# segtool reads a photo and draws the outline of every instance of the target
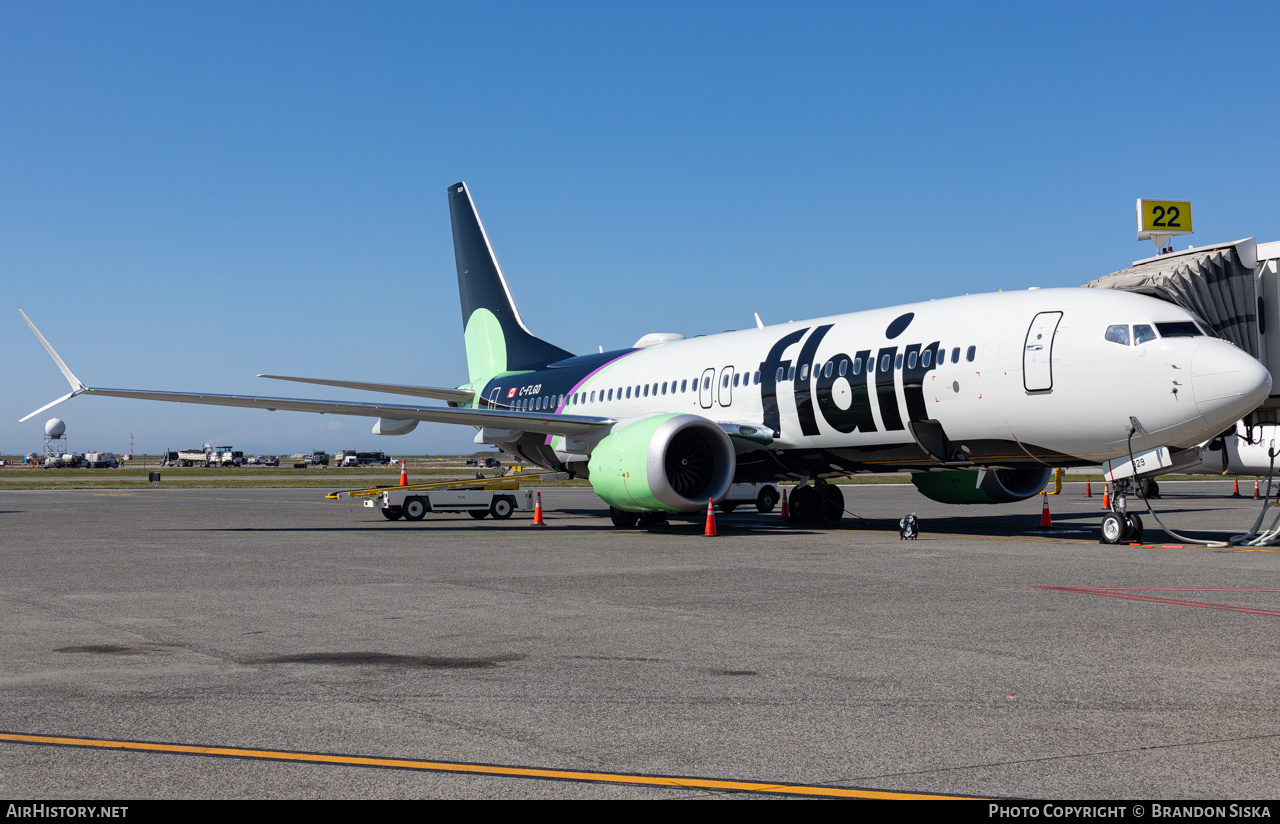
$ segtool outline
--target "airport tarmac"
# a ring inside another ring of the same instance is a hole
[[[871,523],[839,528],[785,528],[776,514],[719,516],[719,536],[704,538],[701,516],[650,530],[616,530],[589,489],[546,490],[547,526],[535,527],[524,512],[505,522],[447,515],[394,523],[352,502],[328,502],[315,490],[0,491],[0,795],[13,798],[742,798],[793,795],[944,795],[1050,798],[1273,798],[1280,764],[1280,720],[1273,695],[1280,676],[1280,553],[1183,546],[1147,530],[1148,548],[1098,544],[1101,497],[1072,482],[1051,503],[1054,527],[1039,528],[1040,498],[998,507],[940,506],[903,485],[845,487],[846,503]],[[1230,483],[1165,483],[1157,508],[1173,526],[1226,535],[1253,523],[1259,504],[1229,497]],[[915,510],[923,522],[919,541],[900,541],[895,519]]]

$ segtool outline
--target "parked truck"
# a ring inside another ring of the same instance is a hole
[[[85,454],[83,462],[89,468],[118,468],[119,464],[117,458],[113,453],[99,451],[101,452],[91,452]]]
[[[344,467],[352,467],[372,465],[386,465],[391,461],[383,452],[363,452],[347,449],[334,454],[333,459],[336,465]]]
[[[429,513],[466,513],[476,519],[493,518],[503,520],[510,518],[513,512],[535,510],[535,495],[532,490],[520,488],[520,481],[508,478],[477,478],[472,480],[434,482],[403,487],[386,487],[335,492],[325,496],[332,499],[344,496],[363,499],[363,506],[379,510],[387,520],[421,520]],[[531,476],[525,480],[543,482],[568,479],[568,473],[548,473],[538,476]]]
[[[199,448],[172,450],[167,450],[161,465],[172,467],[191,467],[196,466],[207,467],[209,463],[209,446]]]
[[[60,455],[47,457],[43,462],[43,468],[80,468],[88,465],[85,461],[85,457],[83,453],[64,453]]]
[[[731,485],[730,489],[718,505],[722,512],[731,513],[739,506],[753,505],[759,513],[768,513],[772,511],[780,499],[780,492],[775,485],[767,483],[736,483]]]
[[[209,454],[208,463],[211,466],[219,466],[224,467],[241,466],[244,462],[243,452],[234,450],[233,447],[229,446],[217,446],[212,448]]]

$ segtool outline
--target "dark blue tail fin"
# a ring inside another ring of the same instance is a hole
[[[484,381],[500,373],[532,369],[573,355],[533,335],[525,326],[515,305],[465,183],[460,182],[449,187],[448,192],[470,382]]]

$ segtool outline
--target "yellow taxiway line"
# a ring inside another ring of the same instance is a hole
[[[814,785],[771,783],[704,778],[564,770],[460,762],[430,761],[274,750],[189,745],[106,739],[95,739],[10,733],[0,733],[0,741],[19,743],[191,755],[328,764],[541,779],[621,784],[679,789],[697,789],[789,795],[896,800],[926,799],[933,800],[966,798],[962,797]]]

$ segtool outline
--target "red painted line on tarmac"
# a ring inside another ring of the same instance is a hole
[[[1157,588],[1135,587],[1085,587],[1080,589],[1122,592],[1146,592],[1150,591],[1167,592],[1225,592],[1258,593],[1280,592],[1280,589],[1236,588]]]
[[[1031,588],[1053,591],[1082,594],[1160,604],[1182,606],[1280,618],[1280,610],[1271,610],[1222,604],[1156,597],[1128,593],[1148,591],[1189,592],[1234,592],[1255,593],[1276,592],[1280,590],[1258,589],[1233,589],[1125,588],[1105,588],[1058,586],[1035,586]]]

